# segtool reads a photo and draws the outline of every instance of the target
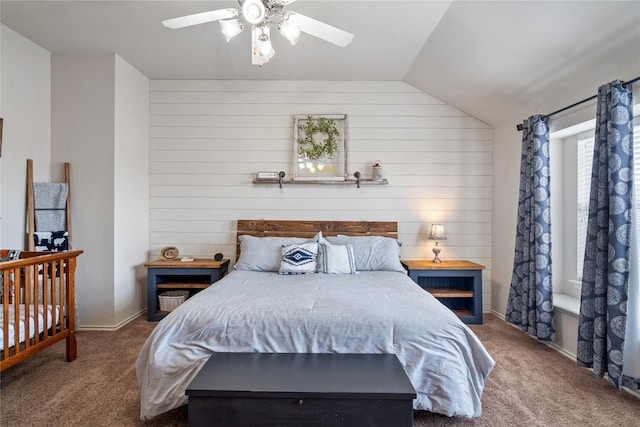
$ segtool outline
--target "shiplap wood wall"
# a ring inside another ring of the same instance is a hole
[[[485,265],[483,299],[485,311],[490,310],[491,256],[492,129],[480,121],[402,82],[270,81],[157,81],[150,83],[150,246],[152,259],[165,246],[177,246],[181,255],[212,256],[218,251],[234,260],[236,219],[398,220],[403,258],[431,258],[433,242],[426,239],[431,223],[444,223],[449,240],[441,242],[443,259],[468,259]],[[381,160],[389,186],[288,185],[279,190],[278,185],[253,185],[252,180],[258,171],[286,171],[288,178],[293,176],[293,116],[301,114],[344,114],[348,115],[349,174],[359,170],[364,178],[371,178],[371,162]]]

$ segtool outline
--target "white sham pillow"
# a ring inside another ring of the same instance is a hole
[[[318,271],[327,274],[356,274],[357,270],[356,271],[355,259],[352,245],[333,245],[327,242],[318,244],[321,255],[319,258]]]
[[[407,273],[400,261],[400,243],[395,239],[387,237],[377,236],[331,236],[324,238],[330,243],[336,245],[352,245],[355,259],[355,266],[358,271],[397,271]]]

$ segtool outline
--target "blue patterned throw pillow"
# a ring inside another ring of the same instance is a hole
[[[302,274],[315,273],[317,264],[318,244],[314,242],[313,243],[309,243],[290,245],[282,247],[282,259],[279,274]]]

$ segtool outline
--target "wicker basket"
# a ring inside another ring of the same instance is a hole
[[[171,311],[175,309],[187,299],[189,295],[189,291],[183,290],[176,290],[174,291],[168,291],[164,292],[158,296],[159,300],[159,307],[161,311]]]

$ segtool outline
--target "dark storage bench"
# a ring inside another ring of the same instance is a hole
[[[341,426],[413,426],[413,400],[416,396],[415,391],[396,356],[392,354],[378,354],[246,353],[215,353],[208,360],[186,390],[189,400],[188,410],[190,426]]]

